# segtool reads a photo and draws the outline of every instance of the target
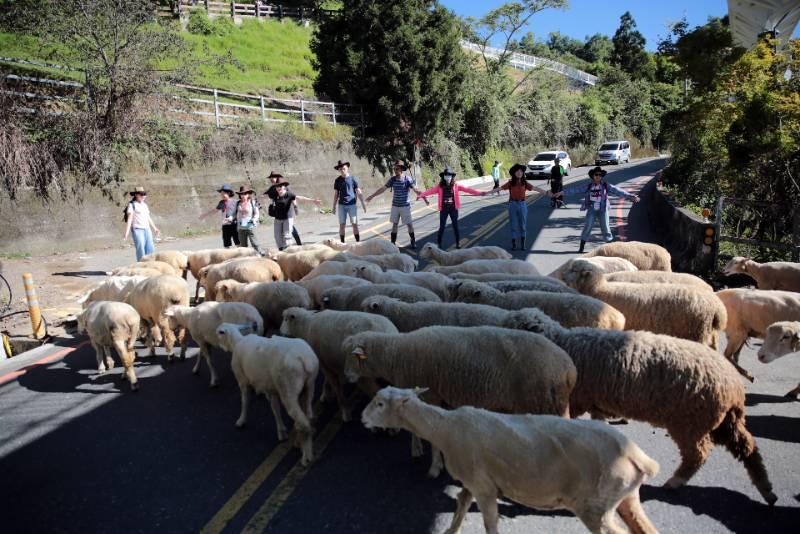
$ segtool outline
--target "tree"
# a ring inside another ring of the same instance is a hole
[[[635,76],[640,76],[646,73],[648,62],[648,55],[644,48],[646,42],[644,37],[636,28],[636,23],[631,14],[627,11],[620,17],[620,25],[616,31],[612,40],[613,45],[612,62],[626,72]]]
[[[582,50],[577,55],[582,59],[591,63],[604,63],[609,61],[613,52],[613,44],[611,40],[608,36],[599,33],[591,36],[585,42]]]
[[[547,45],[549,49],[559,54],[572,54],[577,56],[582,51],[584,44],[583,42],[565,35],[563,35],[559,32],[551,32],[548,36]]]
[[[743,55],[744,49],[734,45],[727,17],[721,18],[711,17],[705,25],[697,27],[690,32],[685,33],[679,37],[674,46],[674,60],[680,69],[683,76],[691,80],[695,90],[703,92],[711,90],[721,74]]]

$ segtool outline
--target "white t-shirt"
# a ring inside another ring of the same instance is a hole
[[[149,208],[146,203],[142,202],[133,201],[128,204],[127,212],[132,219],[132,228],[146,229],[150,227],[149,223],[150,219],[150,215]]]
[[[589,199],[593,206],[593,210],[600,210],[603,197],[603,183],[599,184],[591,184],[590,189]]]

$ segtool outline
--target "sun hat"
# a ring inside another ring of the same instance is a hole
[[[393,167],[401,167],[403,171],[404,170],[408,170],[407,169],[406,163],[402,160],[399,159],[394,162]]]
[[[445,175],[451,175],[449,176],[456,177],[456,173],[449,165],[445,167],[444,171],[440,172],[439,175],[443,179]]]
[[[276,187],[283,186],[287,186],[287,188],[290,184],[289,182],[284,179],[282,179],[280,180],[273,185]]]
[[[591,177],[596,173],[600,173],[602,177],[606,176],[607,172],[607,171],[603,169],[599,166],[597,166],[589,171],[588,175]]]
[[[230,185],[231,184],[224,184],[216,191],[219,192],[227,192],[231,194],[231,195],[235,193]]]
[[[518,163],[514,165],[509,169],[509,175],[513,178],[517,170],[523,170],[523,174],[527,169],[526,165],[520,164]],[[524,178],[524,173],[523,176]]]
[[[349,167],[351,162],[347,161],[338,160],[338,163],[334,167],[335,170],[339,170],[345,165]]]
[[[283,176],[280,172],[276,171],[273,170],[268,177],[268,179],[277,178],[283,178]]]
[[[142,194],[146,196],[147,192],[143,186],[136,186],[133,191],[132,191],[128,193],[132,196],[138,194]]]
[[[246,194],[252,194],[254,193],[253,189],[247,186],[241,185],[239,191],[235,194],[239,195]]]

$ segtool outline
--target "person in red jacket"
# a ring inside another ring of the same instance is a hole
[[[455,179],[456,174],[449,165],[439,174],[440,182],[436,186],[421,193],[417,198],[424,198],[434,194],[438,194],[438,205],[440,217],[440,224],[437,236],[437,244],[441,249],[442,243],[442,239],[448,216],[450,217],[452,224],[455,237],[456,248],[460,248],[460,237],[458,225],[458,211],[460,207],[460,192],[478,196],[483,196],[487,193],[459,185]]]

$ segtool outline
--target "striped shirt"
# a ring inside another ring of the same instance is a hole
[[[392,176],[384,186],[393,190],[392,206],[402,207],[410,205],[409,196],[409,190],[416,185],[412,177],[402,176]]]

